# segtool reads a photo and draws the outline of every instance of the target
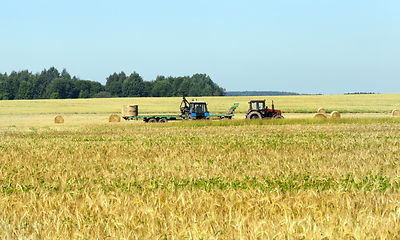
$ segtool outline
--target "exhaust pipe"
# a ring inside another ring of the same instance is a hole
[[[274,113],[274,104],[272,99],[272,110]]]

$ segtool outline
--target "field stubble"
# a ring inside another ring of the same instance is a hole
[[[54,119],[56,115],[50,114],[31,114],[27,115],[4,115],[0,116],[0,131],[24,131],[47,130],[51,129],[55,130],[59,130],[75,128],[79,128],[82,126],[86,126],[110,124],[117,124],[123,127],[142,125],[148,124],[141,120],[135,121],[136,120],[129,121],[121,120],[121,122],[115,123],[108,123],[109,118],[109,114],[63,114],[64,122],[63,124],[55,124]],[[390,114],[374,113],[345,113],[340,115],[342,119],[380,119],[384,118],[388,119],[393,118]],[[283,113],[284,117],[289,120],[306,119],[312,119],[315,114],[299,113]],[[233,120],[244,120],[246,114],[240,113],[234,115]],[[180,121],[172,121],[167,124],[174,124]]]
[[[225,113],[235,103],[240,103],[235,113],[246,113],[248,108],[248,102],[253,99],[266,99],[267,106],[271,107],[271,101],[274,100],[275,108],[281,110],[285,113],[316,113],[317,109],[324,108],[327,112],[338,111],[341,113],[391,113],[393,109],[400,109],[400,94],[357,94],[353,95],[309,95],[287,96],[252,96],[224,97],[188,97],[188,101],[192,100],[207,101],[208,108],[211,113]],[[121,113],[121,106],[124,105],[134,104],[139,106],[139,114],[168,113],[178,113],[182,97],[157,98],[159,97],[147,98],[116,98],[94,99],[56,99],[26,100],[2,100],[0,104],[0,115],[58,114],[102,114]]]
[[[43,128],[39,131],[18,131],[2,130],[0,141],[0,235],[4,238],[69,238],[156,239],[160,238],[219,239],[285,239],[289,238],[320,239],[338,239],[399,238],[400,198],[399,158],[400,126],[399,122],[359,123],[328,122],[307,124],[268,124],[264,121],[247,122],[243,125],[221,126],[193,126],[189,123],[144,125],[140,124],[103,124],[59,129]]]

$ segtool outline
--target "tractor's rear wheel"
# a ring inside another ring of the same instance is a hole
[[[262,117],[260,113],[258,112],[251,112],[247,117],[247,119],[251,119],[252,120],[257,119],[261,119]]]
[[[188,120],[191,120],[189,121],[194,120],[197,118],[195,117],[193,117],[190,113],[188,116]]]

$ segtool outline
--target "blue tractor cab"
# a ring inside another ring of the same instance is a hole
[[[192,101],[189,104],[188,120],[203,119],[208,119],[210,118],[210,114],[208,111],[206,102],[200,101]]]

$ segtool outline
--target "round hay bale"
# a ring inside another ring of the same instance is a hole
[[[138,116],[138,105],[123,105],[122,108],[121,113],[122,117],[127,117]]]
[[[325,114],[326,112],[324,108],[319,108],[317,112],[317,113],[321,113]]]
[[[323,113],[316,113],[314,116],[314,118],[318,118],[325,119],[327,118],[327,115]]]
[[[121,120],[119,115],[117,114],[112,114],[109,116],[109,120],[107,121],[112,122],[120,122]]]
[[[400,111],[396,109],[395,109],[392,111],[392,115],[395,116],[400,116]]]
[[[337,111],[333,111],[333,113],[332,111],[330,115],[331,117],[332,118],[340,118],[341,116],[339,112]]]
[[[62,116],[58,115],[54,118],[54,122],[57,124],[61,124],[64,123],[64,118]]]

